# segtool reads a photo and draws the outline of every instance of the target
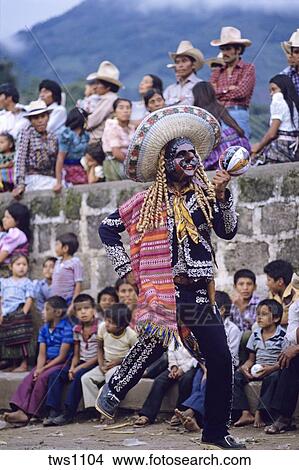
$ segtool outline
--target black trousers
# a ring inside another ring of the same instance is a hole
[[[258,405],[257,410],[265,410],[271,417],[271,404],[275,391],[277,383],[278,377],[278,372],[274,372],[267,376],[262,380],[262,384],[260,392]],[[248,381],[242,372],[241,373],[238,369],[235,374],[234,380],[233,401],[233,405],[232,407],[233,411],[237,411],[250,410],[249,403],[245,391],[245,385],[247,385]]]
[[[203,438],[208,441],[214,441],[228,434],[228,426],[230,417],[232,393],[232,361],[222,320],[219,313],[207,303],[207,294],[203,287],[195,291],[190,285],[179,287],[176,300],[177,304],[177,315],[190,329],[199,345],[206,362],[207,376]],[[145,369],[164,353],[163,345],[157,338],[144,335],[141,335],[136,343],[124,359],[122,364],[111,378],[109,382],[110,389],[120,400],[124,398],[126,394],[141,378]]]
[[[173,379],[169,377],[169,370],[164,371],[158,376],[155,379],[150,392],[141,409],[138,415],[148,417],[151,423],[154,422],[160,410],[161,405],[164,397],[168,390],[176,383],[178,383],[179,395],[177,401],[176,407],[179,407],[181,403],[187,399],[191,393],[192,389],[193,378],[197,369],[192,368],[181,376],[178,380]]]
[[[291,360],[288,368],[285,368],[280,371],[277,386],[271,403],[271,407],[281,415],[285,417],[291,418],[296,408],[298,398],[299,390],[299,356],[296,356]]]

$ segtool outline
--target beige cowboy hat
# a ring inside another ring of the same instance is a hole
[[[49,113],[53,110],[51,109],[49,109],[46,104],[43,100],[37,100],[35,101],[31,101],[29,105],[25,107],[26,109],[26,113],[24,113],[24,117],[29,117],[45,113],[45,112]]]
[[[210,67],[212,67],[212,63],[213,64],[225,65],[225,63],[223,59],[223,54],[221,51],[217,56],[217,57],[210,58],[204,61]]]
[[[193,47],[192,43],[190,41],[186,40],[182,40],[179,45],[176,52],[169,52],[169,54],[170,58],[174,61],[177,56],[182,55],[191,57],[195,60],[194,65],[196,70],[198,70],[203,67],[204,63],[204,56],[202,52],[198,49]],[[169,67],[170,63],[166,66]]]
[[[97,72],[89,74],[87,78],[85,79],[90,80],[95,80],[93,79],[103,80],[116,85],[120,87],[123,87],[122,83],[119,81],[119,77],[120,73],[118,68],[112,63],[106,60],[101,62],[97,71]]]
[[[219,124],[215,117],[205,110],[195,106],[179,105],[175,105],[157,110],[145,117],[136,130],[129,147],[125,162],[125,169],[127,176],[135,181],[144,182],[150,182],[155,180],[158,166],[158,159],[161,151],[170,140],[183,136],[190,139],[201,159],[204,160],[219,143],[221,136],[221,132]]]
[[[290,41],[287,41],[281,42],[281,46],[286,54],[291,54],[291,47],[299,47],[299,29],[298,29],[294,32],[293,32],[289,40]]]
[[[246,47],[250,46],[253,43],[248,39],[241,38],[241,33],[239,29],[229,26],[225,26],[227,27],[222,27],[220,37],[220,39],[216,39],[211,41],[210,44],[213,46],[220,46],[230,44],[240,44],[245,46]]]

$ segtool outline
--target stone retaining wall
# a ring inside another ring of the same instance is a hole
[[[234,179],[231,185],[240,218],[238,234],[232,242],[213,238],[218,267],[216,277],[218,287],[232,291],[232,277],[235,270],[245,267],[252,269],[257,275],[259,290],[262,293],[266,292],[263,266],[268,262],[279,258],[288,259],[299,273],[299,163],[270,165],[252,169],[246,175]],[[106,257],[97,232],[100,221],[134,193],[147,186],[129,181],[106,183],[78,186],[65,191],[59,196],[45,190],[26,194],[22,201],[31,208],[32,218],[33,238],[31,258],[31,269],[33,277],[40,273],[41,263],[46,256],[54,254],[55,240],[57,235],[67,231],[72,231],[79,235],[80,247],[78,254],[85,266],[86,279],[84,287],[94,295],[106,285],[114,282],[116,277],[112,268]],[[11,200],[10,194],[2,194],[0,199],[2,213]],[[124,235],[124,243],[128,242],[126,235]]]

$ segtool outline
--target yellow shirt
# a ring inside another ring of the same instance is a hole
[[[275,300],[280,303],[283,307],[283,314],[281,322],[282,327],[288,325],[288,311],[290,306],[297,300],[299,300],[299,278],[295,273],[291,282],[286,288],[281,298],[279,294],[269,293],[269,298]]]
[[[106,327],[104,322],[99,325],[98,330],[98,339],[103,341],[104,355],[106,361],[108,362],[120,359],[123,359],[137,340],[137,334],[133,329],[128,326],[120,336],[116,336],[112,334],[107,332]]]

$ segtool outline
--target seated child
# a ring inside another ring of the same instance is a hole
[[[4,414],[4,418],[7,422],[24,426],[28,424],[32,416],[40,418],[42,415],[42,408],[47,392],[47,387],[48,379],[52,372],[63,368],[67,360],[69,360],[72,354],[73,338],[72,326],[67,317],[65,317],[67,309],[67,305],[65,300],[57,295],[49,298],[45,304],[45,324],[41,327],[38,338],[39,348],[39,352],[36,365],[17,388],[10,401],[10,405],[13,411]]]
[[[55,265],[57,258],[53,257],[47,257],[43,263],[43,270],[42,268],[43,279],[38,279],[33,281],[35,297],[36,306],[37,310],[40,314],[43,312],[44,308],[45,301],[50,297],[50,291],[52,282],[52,278]]]
[[[59,257],[55,264],[52,281],[51,290],[51,295],[58,295],[64,298],[69,306],[71,306],[73,299],[80,294],[83,277],[83,266],[79,258],[74,256],[74,253],[78,250],[79,246],[77,236],[73,233],[66,233],[57,237],[55,248],[57,256]]]
[[[245,426],[253,423],[255,427],[265,427],[264,418],[265,412],[270,409],[270,398],[273,392],[273,387],[276,381],[274,380],[275,372],[279,370],[278,358],[282,350],[285,332],[280,325],[283,312],[282,306],[273,299],[265,299],[258,304],[257,311],[257,321],[258,327],[251,335],[248,341],[247,346],[249,353],[249,358],[240,368],[235,374],[234,382],[233,403],[232,409],[235,415],[238,414],[240,418],[233,424],[237,427]],[[251,413],[247,397],[244,389],[248,382],[255,380],[262,381],[262,385],[258,407],[254,417]],[[260,373],[253,373],[251,367],[256,364],[262,365]]]
[[[105,159],[105,154],[102,149],[101,145],[98,143],[92,143],[87,146],[85,155],[81,158],[80,162],[85,171],[87,175],[87,179],[88,183],[93,183],[102,182],[106,179],[104,177],[103,166],[103,162]]]
[[[232,305],[232,301],[227,293],[222,291],[216,291],[215,296],[216,303],[219,309],[220,314],[223,320],[225,330],[227,337],[228,344],[232,357],[233,366],[237,367],[239,364],[239,348],[242,335],[241,331],[237,325],[231,321],[230,316],[231,309]]]
[[[14,166],[15,144],[14,139],[12,135],[8,133],[1,133],[0,136],[0,191],[12,191],[14,186]]]
[[[32,282],[27,276],[29,265],[27,257],[22,254],[17,254],[12,257],[10,268],[11,270],[11,277],[7,278],[0,278],[0,355],[2,360],[7,362],[7,367],[14,366],[13,372],[22,372],[27,371],[29,358],[34,357],[35,351],[35,344],[32,343],[33,327],[31,311],[34,297],[34,291]],[[20,366],[15,366],[18,361]]]
[[[134,424],[136,427],[141,427],[153,424],[160,410],[163,398],[169,389],[176,383],[178,383],[179,393],[177,403],[177,407],[190,395],[197,362],[182,345],[177,349],[175,351],[174,342],[172,342],[168,349],[168,369],[164,371],[155,378],[149,394],[145,401],[137,419]],[[171,419],[171,423],[178,422],[175,414]]]
[[[100,318],[103,319],[104,317],[104,312],[106,308],[108,308],[119,301],[118,296],[115,289],[111,286],[107,286],[98,293],[97,300],[97,310]]]
[[[198,369],[194,377],[192,387],[192,394],[181,405],[181,409],[184,408],[184,412],[177,409],[174,412],[187,431],[198,432],[203,425],[206,378],[206,366],[202,363]],[[238,352],[242,333],[239,329],[229,318],[231,306],[232,302],[228,294],[222,291],[216,291],[215,296],[215,300],[223,320],[229,348],[232,356],[232,360],[234,367],[238,366],[239,361]]]
[[[257,305],[260,299],[255,292],[256,288],[256,276],[250,269],[241,269],[234,274],[234,286],[236,294],[231,308],[231,319],[238,327],[243,332],[252,329],[252,326],[256,320],[256,311]]]
[[[82,382],[83,395],[85,408],[94,407],[99,390],[99,386],[104,382],[108,382],[110,378],[137,340],[137,335],[129,326],[131,318],[131,312],[125,304],[121,303],[117,303],[104,311],[105,321],[99,325],[98,332],[98,365],[90,371],[83,375]]]
[[[96,312],[94,299],[90,295],[82,293],[78,295],[74,300],[74,311],[80,322],[73,328],[74,336],[74,353],[70,368],[55,371],[50,375],[48,383],[48,391],[46,405],[48,409],[48,417],[44,419],[43,426],[64,425],[73,422],[79,404],[82,397],[81,377],[90,370],[97,364],[97,355],[98,351],[97,344],[97,335],[98,321],[95,317]],[[68,383],[67,395],[64,401],[64,409],[61,414],[61,402],[63,391],[63,386]]]

